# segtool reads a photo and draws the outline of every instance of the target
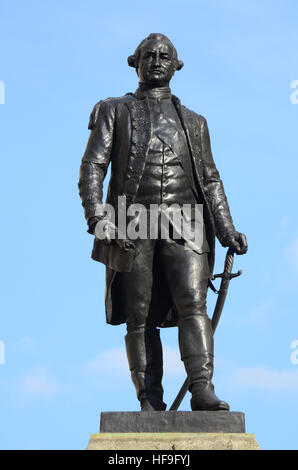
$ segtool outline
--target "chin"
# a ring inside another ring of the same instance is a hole
[[[165,81],[165,77],[163,76],[152,76],[154,77],[150,76],[152,77],[148,77],[148,83],[154,84],[158,84],[166,82]]]

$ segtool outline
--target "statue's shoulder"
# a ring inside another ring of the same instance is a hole
[[[130,99],[133,94],[131,93],[127,93],[126,95],[119,97],[110,97],[99,101],[95,104],[93,108],[90,116],[88,128],[92,130],[93,128],[94,130],[98,117],[100,109],[101,110],[108,113],[110,112],[114,112],[115,108],[120,105],[125,103]]]
[[[206,122],[206,118],[202,115],[192,110],[181,104],[181,108],[184,115],[188,116],[191,120],[193,120],[197,123],[201,125],[205,122]]]

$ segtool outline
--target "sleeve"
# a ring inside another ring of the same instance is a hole
[[[94,221],[94,217],[101,217],[104,213],[102,198],[103,196],[103,183],[111,158],[113,139],[115,111],[113,105],[105,100],[95,105],[91,114],[88,127],[91,131],[85,152],[81,162],[79,180],[79,192],[88,225],[91,219]]]
[[[213,215],[217,239],[222,243],[227,234],[235,231],[235,229],[221,178],[214,162],[211,149],[209,132],[206,120],[203,117],[201,125],[201,138],[203,166],[204,170],[203,175],[203,187],[211,211]]]

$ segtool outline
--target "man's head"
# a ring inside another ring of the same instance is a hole
[[[145,83],[152,86],[162,86],[168,84],[176,70],[180,70],[183,66],[183,62],[178,59],[176,48],[165,35],[157,33],[152,33],[139,44],[133,55],[128,57],[128,64],[135,68],[141,83]]]

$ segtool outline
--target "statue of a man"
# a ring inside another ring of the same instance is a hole
[[[136,69],[139,80],[137,91],[118,98],[109,98],[96,104],[91,115],[89,125],[91,132],[80,170],[79,189],[90,233],[95,235],[92,258],[106,265],[106,293],[105,302],[107,323],[115,325],[126,322],[127,332],[125,338],[128,361],[132,378],[142,410],[164,410],[162,380],[163,370],[162,349],[158,327],[178,325],[179,345],[182,360],[189,378],[192,410],[229,410],[229,405],[215,396],[213,382],[213,337],[210,320],[206,311],[206,300],[209,278],[213,273],[215,235],[224,247],[231,247],[237,255],[247,253],[246,237],[235,230],[221,179],[213,161],[207,124],[205,118],[181,105],[179,99],[170,93],[169,83],[175,72],[183,66],[171,41],[162,34],[151,34],[139,44],[133,55],[128,58],[128,64]],[[158,236],[135,239],[115,237],[115,226],[102,203],[103,183],[110,162],[111,170],[107,201],[119,215],[118,196],[125,197],[127,207],[138,202],[149,210],[152,205],[187,205],[193,208],[200,203],[204,209],[202,235],[199,242],[188,247],[186,238],[174,237],[175,227],[172,222],[167,237],[161,236],[161,209],[158,213]]]

